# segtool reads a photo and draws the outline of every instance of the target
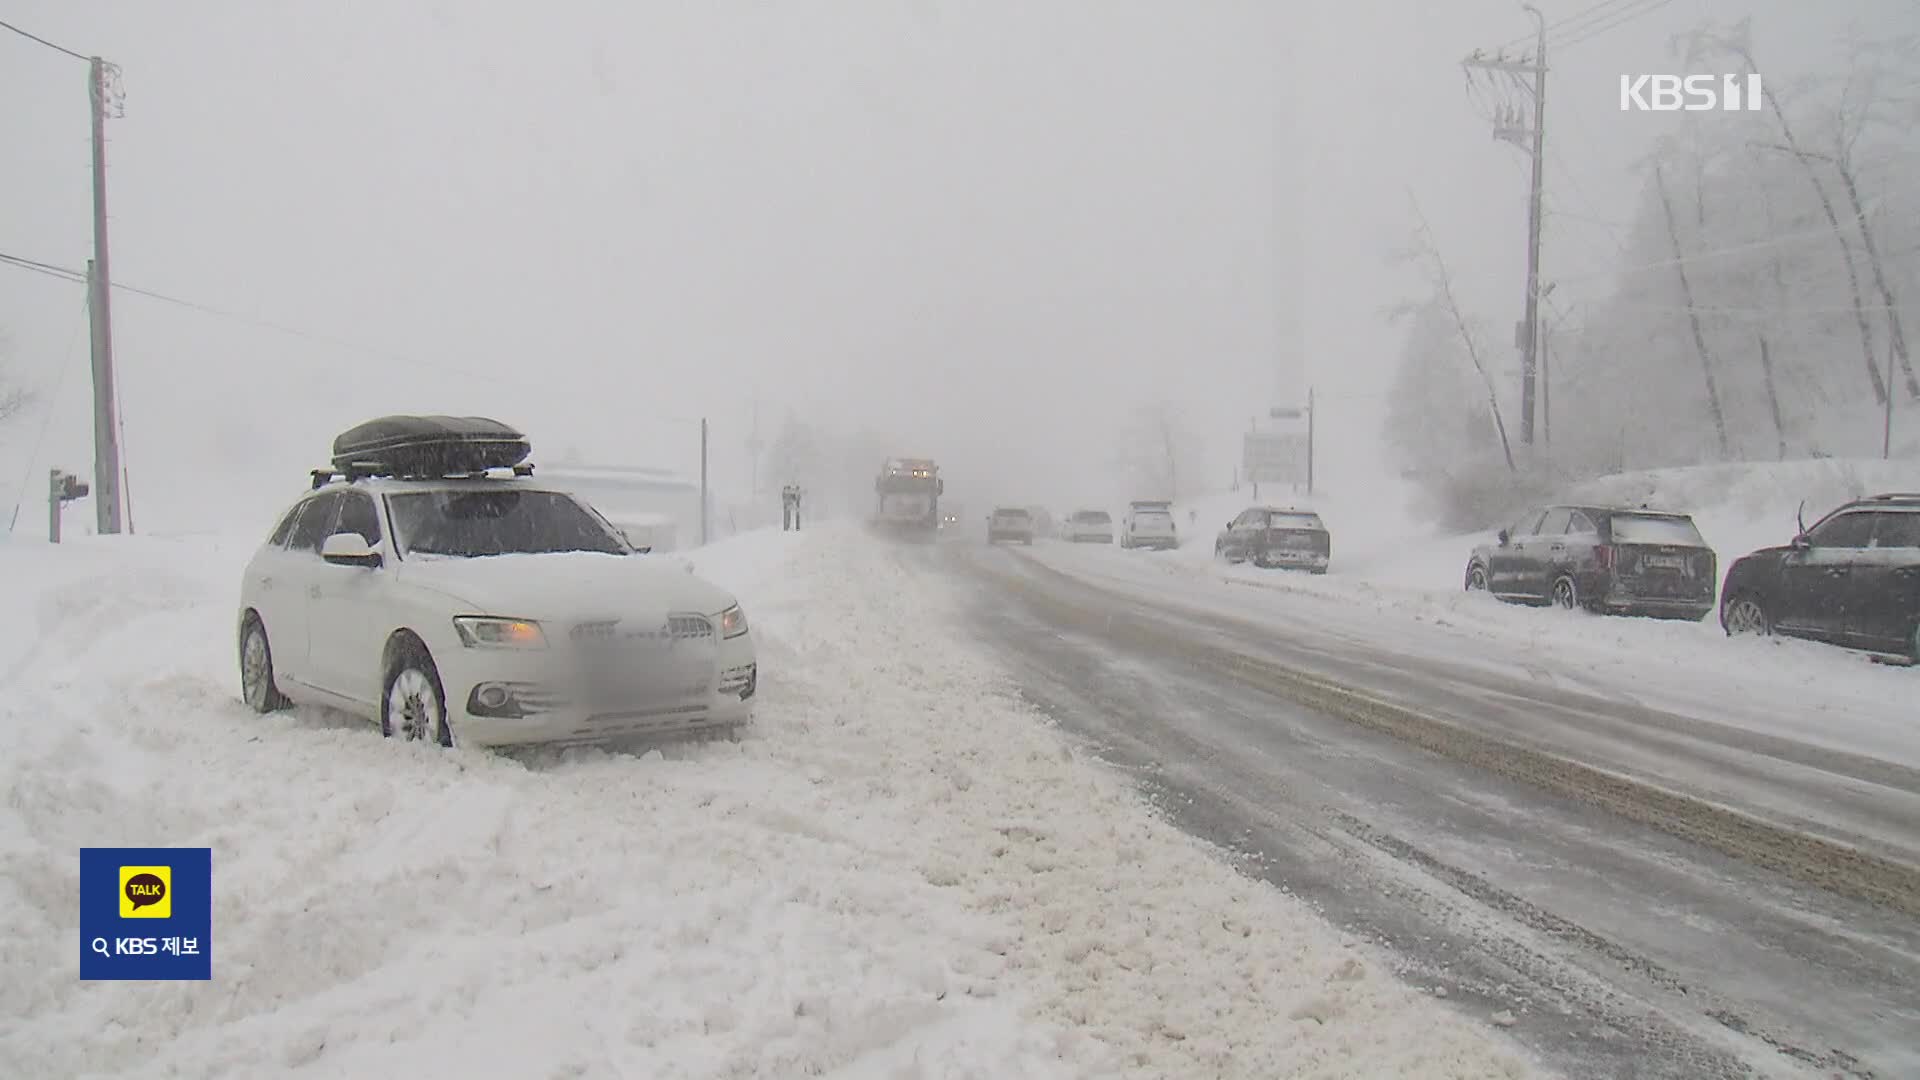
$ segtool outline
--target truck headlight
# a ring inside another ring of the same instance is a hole
[[[452,620],[463,643],[468,648],[514,648],[539,649],[547,647],[544,634],[539,625],[532,621],[508,618],[477,616],[461,616]]]
[[[740,606],[736,604],[723,611],[718,617],[723,637],[729,639],[745,635],[748,631],[748,625],[746,617]]]

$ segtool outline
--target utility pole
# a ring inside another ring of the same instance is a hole
[[[1541,344],[1539,373],[1540,383],[1542,444],[1550,450],[1551,441],[1550,434],[1551,413],[1550,408],[1550,355],[1551,325],[1543,325],[1541,329]]]
[[[105,162],[105,126],[108,104],[108,66],[100,57],[90,57],[89,89],[92,108],[91,132],[94,233],[94,258],[89,264],[89,303],[94,404],[94,495],[99,534],[118,534],[121,530],[120,481],[121,471],[115,403],[108,245]]]
[[[1252,501],[1257,504],[1259,500],[1259,486],[1258,471],[1250,466],[1248,470],[1252,488]],[[1249,436],[1257,431],[1257,421],[1254,417],[1249,420]]]
[[[1546,24],[1541,12],[1529,3],[1522,8],[1535,20],[1537,28],[1536,49],[1532,59],[1510,60],[1500,56],[1488,57],[1477,51],[1462,62],[1463,67],[1507,74],[1518,82],[1525,76],[1531,76],[1531,86],[1519,83],[1532,98],[1531,109],[1502,106],[1496,113],[1493,137],[1521,147],[1531,157],[1531,187],[1529,201],[1525,312],[1519,336],[1523,352],[1522,375],[1522,443],[1534,443],[1536,382],[1539,353],[1539,282],[1544,172],[1544,99],[1546,83]]]
[[[708,421],[704,416],[700,422],[700,458],[701,544],[705,547],[710,541],[710,517],[708,475]]]
[[[1306,479],[1307,495],[1312,496],[1314,488],[1314,444],[1315,440],[1314,403],[1314,388],[1309,385],[1306,413],[1307,424]]]

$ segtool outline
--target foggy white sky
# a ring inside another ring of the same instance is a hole
[[[260,502],[222,508],[186,480],[219,456],[241,454],[232,482],[272,504],[291,496],[337,430],[386,411],[481,412],[524,425],[546,458],[573,446],[598,459],[695,468],[695,416],[712,417],[716,481],[745,487],[744,445],[756,396],[766,437],[787,407],[828,427],[871,427],[942,461],[953,485],[999,500],[1069,503],[1110,494],[1110,461],[1126,411],[1156,397],[1179,401],[1210,437],[1211,472],[1228,479],[1248,417],[1312,383],[1322,397],[1322,479],[1352,486],[1372,480],[1382,392],[1399,344],[1378,313],[1415,288],[1382,257],[1404,243],[1414,190],[1475,311],[1498,325],[1518,316],[1524,246],[1525,157],[1493,139],[1466,99],[1459,58],[1531,28],[1512,0],[1362,0],[1297,6],[1263,0],[836,3],[288,4],[39,0],[7,5],[8,22],[123,66],[127,117],[109,123],[113,264],[117,280],[370,348],[395,360],[122,294],[113,309],[136,515],[151,529],[262,522]],[[1820,65],[1846,20],[1913,20],[1902,0],[1679,0],[1555,57],[1550,102],[1548,273],[1573,303],[1602,287],[1638,186],[1628,167],[1670,119],[1616,111],[1619,72],[1676,70],[1665,41],[1700,20],[1754,14],[1761,69],[1775,79]],[[0,138],[8,153],[0,251],[80,268],[90,253],[85,64],[0,32]],[[53,465],[89,472],[88,379],[79,287],[0,265],[0,317],[13,373],[41,390],[43,409],[0,433],[0,511]],[[1549,21],[1589,5],[1543,0]]]

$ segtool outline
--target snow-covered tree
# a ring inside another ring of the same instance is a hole
[[[1437,296],[1405,312],[1407,327],[1398,370],[1389,392],[1386,441],[1396,454],[1396,463],[1403,474],[1415,477],[1465,465],[1499,464],[1500,452],[1486,391],[1465,352],[1452,317]]]
[[[1908,182],[1920,160],[1911,122],[1920,116],[1920,41],[1855,45],[1845,74],[1825,82],[1766,81],[1767,109],[1757,113],[1688,114],[1677,137],[1661,141],[1641,164],[1642,196],[1624,240],[1621,266],[1578,326],[1565,328],[1555,339],[1553,458],[1585,472],[1692,463],[1719,457],[1768,459],[1797,454],[1880,454],[1882,409],[1890,385],[1899,409],[1920,399],[1909,338],[1920,318],[1920,200]],[[1742,31],[1708,28],[1689,40],[1696,57],[1714,56],[1753,66]]]
[[[1163,399],[1137,407],[1122,427],[1117,463],[1125,475],[1129,491],[1140,493],[1133,497],[1153,497],[1177,500],[1204,488],[1204,444],[1183,411],[1171,401]]]

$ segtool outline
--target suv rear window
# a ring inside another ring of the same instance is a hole
[[[1105,524],[1110,522],[1110,516],[1104,511],[1091,511],[1075,514],[1073,520],[1083,524]]]
[[[1156,510],[1152,511],[1137,511],[1134,516],[1136,523],[1152,525],[1164,524],[1170,524],[1172,520],[1171,514],[1165,511]]]
[[[1324,528],[1322,521],[1315,514],[1275,512],[1271,518],[1271,527],[1286,529],[1310,529],[1319,530]]]
[[[1616,514],[1611,517],[1611,533],[1613,543],[1696,546],[1705,547],[1706,543],[1690,518],[1654,515]]]
[[[1879,548],[1909,548],[1920,547],[1920,512],[1908,511],[1882,511],[1877,514],[1877,522],[1874,537],[1874,547]]]
[[[994,516],[1001,519],[1018,520],[1030,520],[1030,515],[1026,510],[1008,509],[996,511]]]

